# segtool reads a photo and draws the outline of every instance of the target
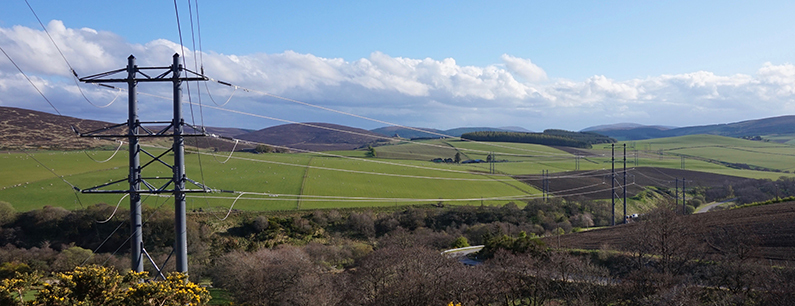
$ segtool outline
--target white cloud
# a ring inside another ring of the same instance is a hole
[[[543,81],[547,80],[547,75],[545,71],[541,68],[534,64],[528,59],[524,59],[511,56],[507,54],[503,54],[501,58],[511,72],[515,73],[529,82],[534,82]]]
[[[537,130],[552,127],[575,129],[616,120],[675,125],[700,124],[732,121],[778,115],[795,111],[795,65],[766,63],[753,75],[740,74],[721,76],[707,71],[624,80],[616,80],[604,75],[596,75],[584,80],[550,79],[545,71],[530,60],[503,54],[498,64],[483,66],[462,66],[454,59],[415,59],[392,56],[376,51],[366,58],[350,61],[288,51],[275,54],[220,54],[210,51],[201,55],[206,73],[212,77],[246,87],[401,124],[445,128],[465,125],[492,126],[518,125]],[[125,117],[123,103],[101,110],[94,109],[82,100],[60,55],[43,31],[20,26],[0,29],[0,45],[37,83],[57,107],[70,111],[69,115],[121,119]],[[52,21],[46,26],[66,57],[82,76],[124,67],[130,54],[136,54],[139,66],[169,66],[172,54],[183,52],[179,44],[159,38],[143,45],[129,43],[114,33],[85,28],[72,30],[59,21]],[[306,108],[241,90],[237,92],[228,107],[296,121],[324,120],[364,127],[382,125]],[[7,60],[0,58],[0,105],[34,108],[47,111],[49,107]],[[242,117],[230,123],[228,115],[217,115],[218,121],[208,111],[207,124],[255,128],[279,123]],[[153,116],[168,118],[167,102],[141,95],[143,111],[154,112]],[[91,85],[82,85],[89,97],[104,104],[116,94]],[[223,103],[232,92],[232,88],[209,83],[215,102]],[[140,91],[169,96],[171,91],[165,86],[141,87]],[[188,69],[194,69],[193,51],[185,49]],[[193,98],[198,99],[195,86],[191,87]],[[202,92],[203,103],[209,103],[207,94]]]

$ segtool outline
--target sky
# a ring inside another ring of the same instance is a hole
[[[186,121],[212,126],[257,129],[289,122],[327,122],[371,129],[391,124],[442,129],[470,126],[516,126],[537,132],[549,128],[579,130],[596,125],[630,122],[651,125],[684,126],[724,123],[795,114],[795,17],[795,2],[789,1],[548,1],[210,1],[184,0],[174,1],[58,1],[28,0],[69,63],[81,77],[125,67],[127,56],[134,55],[139,66],[169,66],[174,53],[184,54],[187,69],[204,70],[207,76],[236,85],[236,89],[213,82],[187,84],[183,94],[194,106],[185,110]],[[127,119],[125,92],[74,82],[69,68],[23,0],[9,0],[0,5],[0,46],[63,115],[121,123]],[[0,54],[0,106],[18,107],[56,113],[6,56]],[[153,96],[171,96],[169,85],[149,83],[139,85],[139,116],[145,120],[170,120],[170,100]],[[334,112],[272,97],[274,95],[338,111]]]

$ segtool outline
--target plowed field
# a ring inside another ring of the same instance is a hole
[[[691,215],[683,217],[686,222],[701,226],[707,231],[718,228],[725,228],[742,227],[748,235],[755,235],[759,240],[759,256],[763,258],[778,261],[795,261],[795,206],[795,201],[777,204]],[[599,249],[603,244],[607,244],[612,249],[620,249],[627,244],[626,238],[638,224],[629,224],[560,236],[560,247],[582,249]],[[557,237],[546,238],[549,245],[558,245]]]

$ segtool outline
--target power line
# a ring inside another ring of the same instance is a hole
[[[313,169],[344,172],[362,174],[397,177],[410,178],[455,181],[516,181],[513,179],[508,180],[492,179],[482,179],[460,178],[452,178],[438,177],[424,176],[408,175],[373,172],[355,170],[332,168],[328,167],[304,165],[256,159],[233,156],[231,157],[235,159],[263,163],[268,163],[286,166],[303,167]],[[193,153],[204,155],[212,153],[210,153],[196,151]],[[473,173],[467,173],[473,175]]]
[[[479,179],[457,178],[433,177],[374,172],[335,168],[296,164],[273,161],[233,156],[230,153],[230,158],[247,161],[262,163],[266,163],[323,170],[363,174],[409,178],[460,181],[504,181],[533,180],[529,178],[509,179]],[[510,175],[497,174],[491,175],[485,173],[471,172],[447,169],[435,168],[410,165],[380,161],[368,159],[362,159],[327,153],[303,150],[310,153],[319,154],[367,162],[379,163],[397,166],[449,172],[456,173],[473,175],[496,176],[505,176],[510,177]],[[548,177],[551,178],[575,178],[588,177],[588,175],[565,175],[567,176]],[[194,151],[195,154],[206,155],[213,155],[215,154],[198,151]],[[292,149],[294,148],[272,145],[276,147]],[[596,174],[595,176],[600,176],[603,174]]]
[[[74,82],[82,96],[88,103],[95,107],[100,108],[104,108],[110,106],[116,100],[115,98],[109,103],[107,105],[101,106],[95,104],[87,97],[82,89],[79,84],[78,75],[76,71],[67,59],[64,54],[47,29],[33,8],[27,0],[25,2],[46,34],[61,56],[67,65],[70,70]]]
[[[54,105],[43,93],[35,84],[13,60],[6,52],[1,46],[0,50],[17,69],[28,81],[44,99],[58,114],[58,115],[62,115]]]
[[[109,222],[115,215],[121,203],[129,194],[124,194],[118,202],[110,216],[107,219],[103,221],[96,221],[96,223],[103,224]]]
[[[480,197],[474,198],[380,198],[356,197],[341,197],[325,196],[321,199],[320,196],[294,195],[288,199],[281,195],[268,193],[246,192],[240,192],[251,195],[259,195],[266,196],[266,198],[245,198],[240,196],[234,197],[206,196],[210,199],[225,199],[232,200],[236,199],[249,200],[278,201],[291,201],[301,199],[302,201],[321,202],[436,202],[440,201],[449,202],[466,202],[486,200],[507,200],[540,199],[544,198],[544,195],[528,195],[506,196],[501,196],[485,198]],[[547,197],[568,197],[598,193],[610,190],[609,188],[568,194],[561,194],[557,192],[553,195],[547,195]],[[156,195],[163,197],[164,195]],[[628,185],[635,185],[633,183]]]
[[[402,139],[398,139],[386,136],[375,135],[350,131],[306,123],[299,122],[262,115],[252,113],[248,112],[207,105],[206,108],[214,109],[249,116],[272,120],[287,123],[300,125],[315,128],[333,131],[355,135],[379,139],[384,139],[392,141],[403,142],[426,146],[444,148],[448,148],[450,147],[420,142],[410,141]],[[500,155],[522,157],[551,157],[560,156],[561,159],[567,159],[571,158],[571,154],[555,154],[535,156],[509,153],[505,152],[498,152]],[[503,146],[494,144],[489,145],[508,149],[522,151],[537,152],[548,153],[540,151],[529,150],[507,146]],[[469,151],[486,154],[491,151],[454,147],[456,150]]]
[[[122,141],[120,141],[119,145],[115,151],[110,157],[106,159],[101,161],[97,160],[92,157],[84,150],[83,151],[89,158],[95,162],[100,163],[104,163],[110,161],[119,151],[123,145],[125,143]]]
[[[23,151],[26,155],[38,163],[43,167],[46,169],[55,176],[60,179],[65,183],[72,187],[75,196],[81,208],[85,208],[81,200],[77,194],[77,192],[81,190],[80,189],[71,183],[66,180],[63,176],[57,174],[54,170],[50,168],[30,154],[26,151]]]
[[[397,142],[405,142],[417,145],[421,145],[425,146],[450,149],[450,146],[445,146],[421,142],[411,141],[404,139],[378,135],[369,134],[339,129],[283,119],[242,111],[207,105],[202,107],[204,107],[232,113],[266,119],[281,122],[344,133],[366,137],[381,139]],[[491,143],[478,142],[469,140],[466,141],[475,143],[486,144],[507,149],[521,151],[541,153],[547,153],[547,155],[535,155],[519,154],[503,152],[498,152],[500,155],[518,157],[542,157],[566,159],[575,158],[570,154],[558,154],[541,151],[499,145]],[[457,150],[487,154],[494,152],[467,148],[457,147],[452,147]],[[209,80],[217,82],[221,84],[235,88],[235,90],[240,89],[247,92],[251,92],[251,90],[224,82],[208,78]],[[141,94],[163,99],[170,100],[171,98],[149,93],[139,92]],[[103,85],[109,88],[125,90],[124,89],[106,85]],[[227,105],[228,101],[220,106]]]
[[[241,86],[238,86],[239,87],[244,89],[249,92],[253,92],[290,102],[323,110],[362,119],[378,123],[394,126],[438,136],[457,139],[464,141],[511,149],[515,150],[535,152],[541,152],[497,145],[492,143],[476,141],[435,132],[412,127],[405,126],[385,121],[364,116],[342,111],[305,102],[294,99],[284,97],[258,90],[246,88]],[[210,80],[226,86],[237,86],[227,82],[222,81],[207,77]],[[569,154],[556,154],[559,155],[571,155]]]

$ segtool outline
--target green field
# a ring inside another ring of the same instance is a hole
[[[365,151],[344,151],[313,154],[254,154],[237,152],[224,164],[228,153],[220,152],[215,156],[192,153],[186,155],[187,176],[214,189],[237,191],[234,193],[189,194],[187,204],[190,210],[225,210],[243,192],[233,208],[244,210],[285,210],[342,207],[364,207],[421,204],[503,204],[518,198],[532,198],[540,192],[505,175],[538,174],[544,169],[553,173],[576,170],[575,156],[554,148],[533,144],[467,142],[458,140],[425,140],[377,147],[377,158],[365,157]],[[784,144],[753,141],[718,136],[697,135],[691,136],[628,142],[627,166],[681,168],[681,154],[686,156],[685,169],[752,178],[776,179],[789,173],[733,169],[716,162],[741,163],[789,172],[795,171],[795,147]],[[26,153],[0,153],[0,165],[5,175],[0,176],[0,200],[8,202],[21,212],[49,205],[73,209],[97,203],[117,204],[121,194],[75,194],[71,187]],[[29,153],[67,181],[83,189],[127,177],[127,152],[123,149],[108,163],[96,163],[79,151],[61,152],[36,151]],[[595,156],[580,159],[579,170],[610,169],[610,147],[602,145],[590,150]],[[430,162],[434,158],[451,158],[459,151],[463,160],[485,159],[491,151],[496,155],[495,175],[489,175],[489,163],[453,164]],[[171,175],[171,169],[154,162],[143,173],[154,185],[161,186]],[[144,199],[145,205],[154,206],[167,201],[162,197],[149,196]],[[104,160],[114,152],[110,151],[90,151],[94,159]],[[622,142],[617,147],[617,166],[623,162]],[[126,182],[106,188],[127,189]],[[160,154],[164,149],[146,148],[153,154]],[[151,158],[141,157],[143,165]],[[639,155],[635,166],[635,147]],[[164,159],[171,160],[172,156],[167,154]],[[173,205],[169,199],[166,205]]]
[[[616,153],[617,159],[623,158],[623,144],[627,144],[628,162],[634,163],[634,156],[636,150],[639,157],[639,166],[652,166],[670,168],[681,168],[681,156],[685,156],[685,169],[721,174],[752,178],[776,179],[784,175],[789,176],[795,171],[795,146],[771,142],[752,141],[736,138],[712,135],[690,135],[678,137],[622,142],[616,144]],[[744,170],[726,167],[718,162],[738,164],[743,164],[777,170],[782,172]],[[610,146],[602,145],[594,148],[593,152],[610,155]]]
[[[538,193],[535,189],[505,176],[492,176],[468,173],[479,169],[473,166],[435,163],[415,160],[351,159],[312,154],[263,154],[235,153],[232,159],[222,164],[226,157],[201,154],[186,154],[186,171],[189,177],[214,189],[248,192],[235,203],[235,209],[252,210],[282,210],[339,207],[399,205],[436,203],[440,201],[452,204],[480,204],[483,197],[483,204],[504,204],[510,200],[493,198],[526,197]],[[12,203],[17,210],[23,211],[39,208],[45,205],[60,206],[70,209],[81,208],[70,186],[45,169],[23,153],[6,153],[0,161],[5,169],[12,168],[22,175],[5,175],[2,182],[4,189],[0,190],[0,200]],[[98,164],[79,152],[36,152],[31,155],[50,167],[69,182],[83,189],[126,177],[127,152],[122,151],[108,163]],[[228,208],[238,194],[214,193],[209,195],[188,194],[188,209],[213,209]],[[102,202],[115,205],[122,195],[78,194],[84,206]],[[145,177],[170,177],[172,170],[156,162],[144,170]],[[143,200],[147,205],[153,206],[163,202],[162,198],[150,197]],[[126,182],[105,189],[127,189]],[[97,158],[110,156],[111,152],[96,152]],[[158,187],[167,181],[150,179]],[[162,149],[147,149],[154,155],[161,153]],[[142,158],[143,165],[149,158]]]

